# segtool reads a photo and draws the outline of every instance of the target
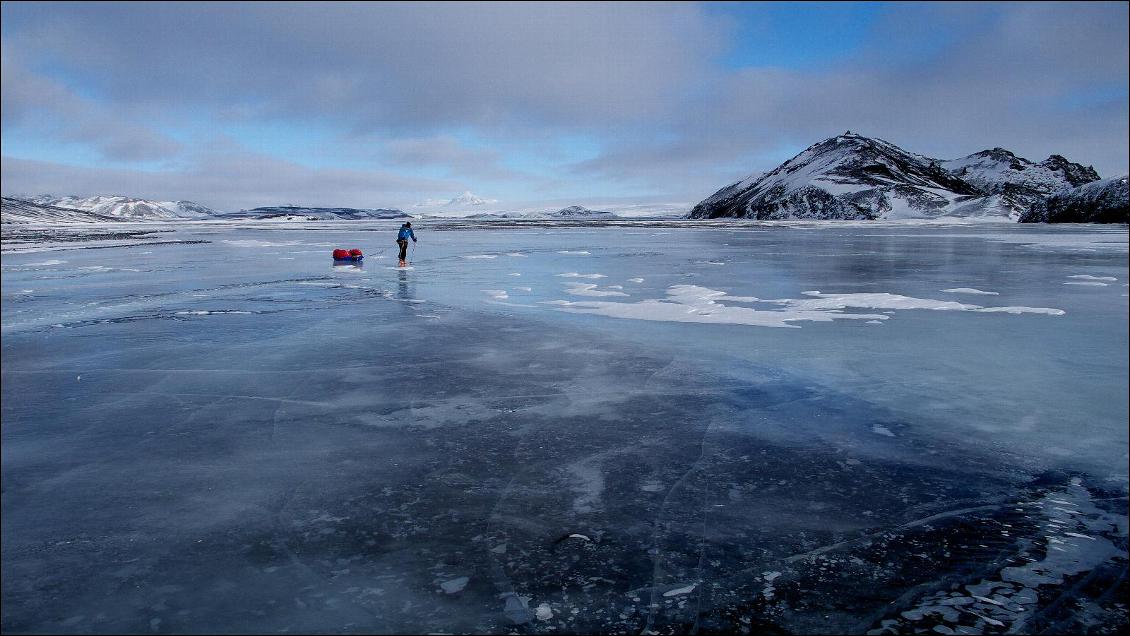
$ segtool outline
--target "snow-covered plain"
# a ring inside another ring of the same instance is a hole
[[[395,222],[261,224],[205,223],[26,228],[5,236],[2,263],[3,631],[8,632],[687,632],[1071,632],[1126,624],[1115,602],[1126,595],[1128,358],[1127,227],[972,225],[940,223],[695,222],[520,225],[420,221],[409,270],[395,269]],[[334,247],[365,249],[364,264],[335,266],[329,256]]]

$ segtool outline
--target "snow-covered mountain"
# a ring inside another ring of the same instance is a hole
[[[608,211],[593,210],[579,205],[572,205],[556,211],[529,213],[524,218],[537,219],[555,219],[559,220],[564,219],[580,220],[613,219],[620,218],[615,214]]]
[[[221,219],[276,220],[363,220],[413,218],[399,209],[376,209],[332,208],[289,206],[262,207],[217,215]]]
[[[911,153],[885,141],[848,132],[819,142],[769,172],[728,185],[695,206],[689,216],[693,218],[816,219],[895,219],[951,217],[1016,219],[1036,199],[1099,178],[1093,169],[1071,163],[1056,154],[1038,165],[998,148],[956,160],[944,161]]]
[[[1020,218],[1020,222],[1053,222],[1120,223],[1130,223],[1130,187],[1128,187],[1128,175],[1120,177],[1100,180],[1084,184],[1076,188],[1055,194],[1045,199],[1036,201]]]
[[[525,218],[525,215],[515,212],[494,212],[490,213],[478,213],[457,217],[432,217],[435,218],[456,218],[478,220],[494,220],[517,219]]]
[[[190,201],[157,201],[121,196],[106,196],[78,197],[74,196],[58,197],[51,195],[40,195],[24,199],[42,206],[82,211],[116,218],[120,220],[186,220],[207,219],[216,214],[214,210]]]
[[[1032,204],[1051,196],[1100,179],[1094,169],[1070,162],[1060,155],[1053,155],[1041,163],[1034,163],[1000,147],[989,150],[985,150],[963,158],[941,162],[942,166],[958,177],[990,195],[999,195],[1010,208],[1026,211]]]
[[[82,210],[56,207],[49,205],[43,205],[27,199],[8,197],[3,197],[0,207],[0,222],[21,224],[36,223],[92,223],[121,222],[121,218]]]
[[[593,210],[579,205],[575,205],[552,211],[508,212],[477,213],[460,217],[446,217],[450,218],[459,218],[477,220],[596,220],[617,219],[621,217],[610,211]]]
[[[485,199],[478,196],[469,191],[465,192],[453,198],[445,204],[449,207],[480,206],[498,202],[492,199]]]

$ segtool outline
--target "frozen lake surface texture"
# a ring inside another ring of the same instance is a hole
[[[395,270],[395,223],[111,225],[80,229],[5,229],[2,282],[3,632],[46,632],[943,633],[1115,632],[1127,629],[1127,227],[842,223],[743,223],[481,224],[421,221],[410,270]],[[368,255],[362,266],[333,266],[333,247],[361,247]]]

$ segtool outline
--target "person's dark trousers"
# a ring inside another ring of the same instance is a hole
[[[396,241],[398,244],[400,249],[399,254],[399,260],[406,260],[408,245],[408,240],[400,239]]]

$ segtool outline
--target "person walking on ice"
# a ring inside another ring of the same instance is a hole
[[[408,265],[406,261],[409,237],[415,243],[417,240],[412,230],[410,222],[405,222],[400,228],[396,242],[399,246],[399,260],[398,267],[404,267]]]

